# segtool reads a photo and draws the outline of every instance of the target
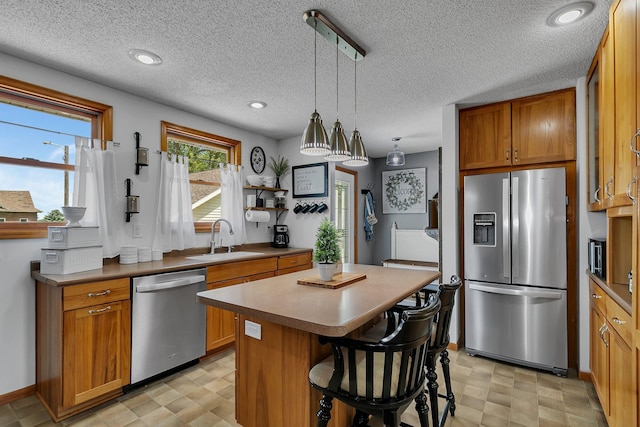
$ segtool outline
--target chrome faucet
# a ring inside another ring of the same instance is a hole
[[[231,224],[228,220],[221,218],[213,222],[211,230],[211,253],[213,254],[215,251],[216,246],[215,241],[215,229],[216,225],[220,222],[223,222],[227,224],[229,228],[229,233],[230,235],[234,235],[233,229]],[[228,247],[228,252],[231,252],[233,247],[234,246],[230,245]],[[220,238],[220,247],[222,247],[222,238]]]

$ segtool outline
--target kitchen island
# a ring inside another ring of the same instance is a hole
[[[343,273],[366,274],[366,279],[335,289],[297,284],[298,280],[317,275],[317,270],[312,269],[199,293],[197,299],[202,303],[238,313],[236,329],[236,419],[244,427],[263,426],[314,426],[321,395],[309,386],[308,373],[312,366],[330,354],[330,345],[320,346],[317,335],[340,336],[356,333],[393,305],[439,277],[440,272],[399,269],[365,265],[344,264]],[[330,426],[351,426],[352,411],[335,400]]]

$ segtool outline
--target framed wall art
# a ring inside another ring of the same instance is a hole
[[[302,165],[292,167],[293,198],[328,197],[328,163],[321,163]]]
[[[426,168],[409,169],[386,171],[382,171],[382,192],[383,214],[410,213],[426,213]]]

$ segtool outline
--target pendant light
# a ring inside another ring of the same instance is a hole
[[[330,153],[324,157],[325,160],[334,161],[343,161],[351,158],[351,154],[349,148],[342,126],[339,120],[338,108],[339,104],[339,81],[338,64],[339,62],[338,57],[339,49],[338,38],[336,38],[336,117],[336,121],[333,126],[330,137]]]
[[[351,154],[351,158],[343,162],[344,165],[351,166],[364,166],[368,164],[368,158],[365,147],[360,134],[357,128],[356,120],[357,116],[357,52],[354,59],[354,130],[350,138],[349,147]]]
[[[393,151],[389,152],[386,159],[386,165],[391,166],[405,166],[405,156],[403,152],[398,150],[398,146],[397,142],[402,138],[396,137],[391,140],[394,142],[394,146]]]
[[[317,110],[317,31],[314,31],[314,111],[311,116],[310,120],[303,134],[301,142],[300,153],[314,156],[327,155],[330,151],[330,147],[326,131],[322,123],[321,117]],[[317,23],[314,17],[314,30]]]

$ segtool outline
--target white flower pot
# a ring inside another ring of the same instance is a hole
[[[319,274],[322,281],[331,281],[335,271],[335,266],[337,266],[333,263],[318,263],[317,265]]]

